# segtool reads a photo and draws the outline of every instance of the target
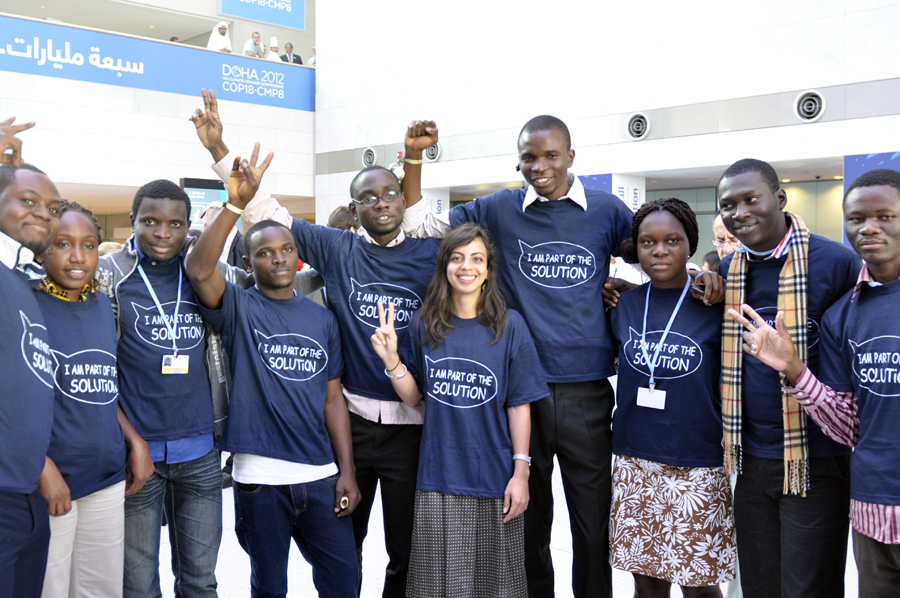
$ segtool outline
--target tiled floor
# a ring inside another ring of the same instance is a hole
[[[218,560],[217,575],[219,586],[219,596],[223,598],[244,598],[250,595],[249,579],[250,575],[248,558],[239,545],[234,532],[233,492],[229,489],[223,492],[223,538]],[[554,496],[559,497],[555,502],[554,527],[551,545],[556,574],[556,593],[559,598],[571,597],[571,568],[572,558],[571,539],[568,529],[568,515],[563,496],[562,482],[557,469],[554,478]],[[365,546],[363,570],[364,578],[361,598],[377,598],[381,596],[385,567],[387,563],[383,536],[380,498],[376,498]],[[289,595],[298,598],[312,598],[317,596],[312,580],[311,570],[296,548],[292,545],[289,568]],[[163,596],[173,597],[173,579],[169,562],[170,556],[167,532],[163,529],[160,560],[162,564],[160,573]],[[614,571],[614,598],[630,598],[633,594],[633,584],[631,575],[620,571]],[[852,556],[852,550],[848,550],[848,560],[846,578],[846,597],[857,598],[856,571]],[[677,586],[672,592],[672,596],[682,596]]]

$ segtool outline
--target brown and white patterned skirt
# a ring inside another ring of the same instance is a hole
[[[524,514],[503,524],[503,500],[449,495],[432,491],[416,490],[412,548],[406,594],[409,598],[528,598],[524,564]]]
[[[667,581],[687,587],[701,587],[719,584],[733,579],[735,574],[736,549],[730,481],[723,468],[676,467],[628,456],[617,456],[613,476],[613,503],[610,522],[610,563],[615,568]]]

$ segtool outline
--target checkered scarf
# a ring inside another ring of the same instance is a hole
[[[784,321],[801,359],[805,364],[807,359],[807,308],[809,231],[800,217],[786,212],[791,219],[791,230],[788,242],[788,256],[779,276],[777,309],[784,312]],[[729,473],[740,472],[742,452],[742,325],[726,315],[723,325],[722,342],[722,410],[724,434],[725,466]],[[795,399],[785,391],[782,385],[784,441],[784,493],[805,495],[809,485],[807,428],[806,416]],[[748,270],[747,253],[735,251],[727,279],[726,310],[733,309],[739,312],[744,301]]]

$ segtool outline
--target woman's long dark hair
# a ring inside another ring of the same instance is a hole
[[[422,341],[423,346],[430,344],[432,351],[440,346],[449,330],[455,327],[451,324],[452,312],[451,288],[447,275],[447,269],[451,255],[454,249],[468,244],[479,238],[483,241],[487,252],[487,276],[477,306],[477,319],[479,323],[490,328],[494,335],[493,344],[497,342],[505,331],[507,324],[507,305],[497,280],[497,252],[491,237],[487,230],[474,223],[466,223],[454,229],[444,237],[438,250],[435,272],[428,286],[420,317],[425,334]]]

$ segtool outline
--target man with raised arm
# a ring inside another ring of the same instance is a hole
[[[842,444],[855,447],[852,460],[850,515],[858,574],[858,596],[886,597],[900,595],[900,476],[895,465],[900,457],[900,437],[895,426],[900,416],[900,381],[897,364],[900,359],[900,326],[895,318],[885,316],[896,309],[900,275],[900,172],[889,169],[877,169],[862,174],[845,193],[843,208],[846,236],[864,262],[854,287],[826,311],[822,321],[821,366],[817,377],[800,359],[785,323],[785,313],[779,310],[774,328],[748,305],[740,306],[751,318],[747,319],[734,309],[728,313],[746,328],[743,334],[743,350],[783,374],[787,390],[829,437]]]
[[[238,540],[251,559],[251,586],[254,597],[285,596],[289,547],[291,537],[313,568],[313,579],[320,596],[354,598],[357,594],[358,565],[351,522],[347,518],[361,499],[355,479],[349,415],[340,390],[343,363],[337,322],[332,314],[296,292],[291,284],[298,267],[298,252],[289,229],[273,220],[256,223],[244,238],[244,262],[256,284],[248,290],[225,280],[216,264],[231,229],[253,195],[274,154],[270,154],[257,169],[258,143],[249,162],[235,158],[228,186],[228,203],[202,234],[186,265],[186,272],[197,295],[203,316],[221,335],[230,358],[232,387],[228,422],[219,446],[235,455],[233,475]]]
[[[551,479],[554,454],[560,462],[573,539],[573,591],[576,598],[611,597],[612,591],[608,531],[611,490],[611,415],[615,397],[607,378],[614,375],[615,346],[600,294],[608,273],[610,255],[615,255],[622,240],[631,234],[632,215],[621,200],[606,192],[585,189],[570,169],[575,156],[566,124],[552,116],[537,116],[525,124],[518,138],[518,169],[529,185],[527,190],[505,190],[454,208],[444,215],[428,214],[420,200],[421,152],[407,152],[404,185],[411,195],[403,227],[408,234],[442,236],[453,226],[474,221],[491,231],[500,254],[500,278],[511,307],[523,315],[530,329],[550,386],[550,398],[534,404],[532,414],[532,471],[529,481],[531,501],[525,520],[525,555],[530,597],[554,596],[554,577],[549,545],[553,511]]]
[[[46,464],[53,420],[53,360],[41,311],[27,283],[41,268],[32,260],[52,242],[59,228],[60,197],[57,188],[42,171],[22,161],[21,142],[15,135],[31,127],[34,123],[14,124],[14,117],[0,122],[0,292],[0,370],[4,385],[0,393],[0,531],[0,597],[40,598],[45,573],[50,535],[48,504],[38,488],[38,481]]]
[[[398,334],[405,335],[411,315],[421,306],[428,283],[434,271],[438,241],[407,238],[400,229],[406,202],[396,175],[381,166],[363,169],[351,182],[349,210],[359,218],[362,234],[316,226],[294,218],[261,188],[242,216],[250,223],[271,219],[290,227],[299,255],[325,278],[327,305],[337,317],[345,354],[351,356],[343,376],[343,393],[350,411],[356,474],[363,500],[352,516],[359,561],[378,482],[381,486],[385,539],[389,559],[382,596],[404,598],[411,543],[412,518],[424,408],[406,406],[394,391],[381,362],[371,348],[370,337],[379,324],[377,308],[378,302],[395,304]],[[201,141],[215,159],[214,169],[224,181],[232,160],[221,138],[222,128],[214,93],[203,91],[204,112],[197,111],[193,118]],[[430,120],[410,124],[405,142],[408,153],[420,152],[437,141],[438,130]]]
[[[723,324],[722,361],[722,386],[725,463],[728,473],[738,473],[734,499],[734,511],[743,595],[747,598],[772,598],[842,597],[849,522],[849,448],[831,440],[815,422],[809,422],[792,396],[784,391],[778,373],[741,351],[740,324],[727,317]],[[727,279],[726,308],[735,309],[746,303],[771,323],[781,310],[802,359],[813,373],[819,372],[820,328],[824,312],[854,286],[861,263],[849,248],[809,232],[800,216],[784,211],[788,199],[772,166],[760,160],[742,159],[727,168],[717,184],[717,199],[724,226],[740,241],[733,253],[724,257],[718,271]]]

